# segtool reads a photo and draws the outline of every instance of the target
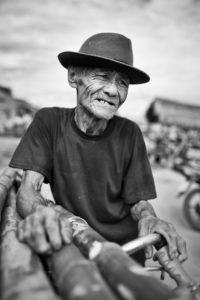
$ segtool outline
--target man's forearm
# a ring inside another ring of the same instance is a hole
[[[133,219],[138,221],[142,218],[148,216],[152,216],[156,217],[155,211],[154,210],[151,204],[147,201],[141,200],[133,206],[131,207],[130,212],[131,210],[131,215]]]
[[[41,205],[44,206],[49,206],[50,204],[50,200],[44,198],[41,194],[41,193],[34,190],[30,188],[31,189],[19,189],[17,196],[17,210],[19,214],[22,218],[24,218],[35,211],[37,207]]]
[[[22,218],[25,218],[32,213],[34,213],[38,206],[52,206],[53,202],[49,200],[44,198],[41,194],[41,188],[44,180],[44,176],[42,174],[29,170],[25,171],[24,171],[21,184],[17,194],[17,210],[19,214]]]

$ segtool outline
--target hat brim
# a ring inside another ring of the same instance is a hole
[[[136,68],[128,65],[122,62],[106,58],[100,56],[84,54],[85,53],[74,52],[66,51],[68,52],[63,52],[58,55],[58,58],[63,67],[67,69],[70,65],[77,66],[98,67],[108,68],[116,70],[121,72],[127,74],[130,80],[130,84],[140,84],[148,82],[150,79],[149,75],[139,69]]]

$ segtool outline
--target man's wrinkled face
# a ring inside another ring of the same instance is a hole
[[[97,118],[109,120],[114,116],[118,109],[124,102],[127,96],[129,84],[130,82],[128,78],[125,74],[115,71],[111,70],[98,68],[89,69],[82,73],[79,77],[77,83],[77,99],[78,105],[81,105]]]

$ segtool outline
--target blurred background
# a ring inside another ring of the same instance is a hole
[[[185,198],[190,190],[199,187],[200,167],[200,87],[199,83],[200,73],[200,0],[110,0],[106,1],[96,0],[33,0],[0,0],[0,138],[0,169],[5,167],[21,137],[38,109],[47,106],[53,106],[72,107],[76,105],[75,98],[75,92],[68,86],[66,70],[60,65],[57,59],[57,54],[65,50],[77,51],[85,40],[90,36],[99,32],[117,32],[125,35],[132,40],[134,53],[134,65],[151,75],[151,81],[147,84],[130,87],[129,95],[119,114],[138,122],[144,134],[149,156],[153,169],[159,199],[151,201],[160,216],[173,223],[188,243],[189,258],[185,265],[193,277],[200,281],[200,245],[199,240],[200,234],[199,201],[197,196],[194,201],[194,225],[188,219],[188,212],[189,206],[185,205]]]

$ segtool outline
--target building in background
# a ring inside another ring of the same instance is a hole
[[[33,106],[29,103],[24,100],[15,98],[12,94],[12,92],[10,88],[0,86],[0,135],[2,135],[21,136],[25,131],[29,125],[32,120],[34,115],[37,110],[37,108]]]
[[[165,125],[175,125],[180,126],[184,128],[200,128],[200,106],[188,104],[161,98],[155,98],[155,99],[151,104],[146,113],[147,120],[152,123],[159,123]]]

